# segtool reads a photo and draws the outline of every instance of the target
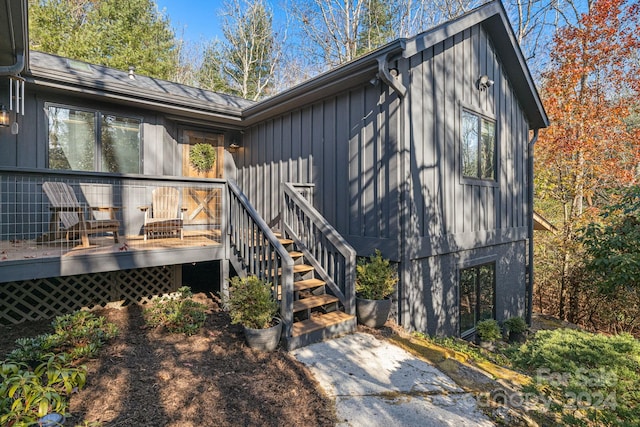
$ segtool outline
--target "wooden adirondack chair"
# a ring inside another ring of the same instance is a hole
[[[183,219],[184,213],[187,209],[179,206],[179,190],[173,187],[157,187],[152,192],[152,206],[140,206],[139,209],[143,211],[145,215],[143,228],[144,240],[151,237],[155,234],[161,236],[176,233],[183,239]]]
[[[73,189],[67,184],[63,182],[44,182],[42,188],[49,200],[50,204],[50,209],[52,213],[49,228],[49,232],[53,234],[53,238],[58,239],[64,234],[68,240],[74,240],[79,236],[82,242],[82,246],[86,247],[90,246],[89,240],[88,236],[92,234],[113,233],[114,241],[119,242],[119,234],[120,222],[115,218],[115,213],[118,208],[101,206],[97,207],[93,206],[88,208],[92,211],[105,211],[109,213],[109,219],[87,219],[85,216],[85,210],[78,200]]]

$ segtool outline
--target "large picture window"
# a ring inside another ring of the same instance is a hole
[[[495,263],[492,263],[466,268],[460,270],[459,285],[459,327],[460,336],[466,335],[475,329],[477,322],[483,320],[495,318]]]
[[[466,110],[462,110],[462,139],[461,144],[462,166],[462,171],[463,177],[490,180],[495,180],[496,146],[496,141],[495,122],[484,117]]]
[[[141,138],[140,131],[141,119],[125,117],[93,111],[57,106],[47,106],[48,116],[49,151],[48,164],[50,169],[58,169],[120,173],[141,173]]]

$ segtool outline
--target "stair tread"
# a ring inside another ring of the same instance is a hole
[[[294,282],[294,291],[299,291],[313,288],[322,286],[326,284],[326,282],[316,278],[311,278],[313,279],[308,279]]]
[[[325,294],[323,295],[314,296],[294,301],[293,306],[293,311],[296,312],[316,307],[319,307],[328,304],[338,302],[339,300],[338,298],[332,295]]]
[[[306,264],[297,264],[293,266],[293,272],[294,274],[298,273],[302,273],[309,272],[314,270],[314,267]]]
[[[303,321],[295,322],[292,326],[292,336],[298,336],[310,333],[333,325],[352,320],[355,316],[347,314],[341,311],[335,311],[325,314],[319,315]]]
[[[294,259],[299,258],[304,256],[305,255],[301,252],[295,251],[290,251],[288,252],[290,256],[290,257]],[[273,254],[270,256],[264,255],[259,258],[261,260],[270,259],[274,259],[275,257],[275,253],[271,253]]]
[[[293,265],[293,273],[296,274],[300,274],[310,272],[314,270],[314,267],[309,265],[303,264],[297,264]],[[282,268],[279,268],[277,272],[278,276],[282,274]]]
[[[282,245],[286,245],[293,244],[294,242],[293,240],[285,238],[278,238],[278,240]]]

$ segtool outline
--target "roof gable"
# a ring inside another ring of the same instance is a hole
[[[512,30],[506,13],[500,1],[496,0],[481,6],[457,18],[446,22],[409,39],[399,39],[362,57],[338,67],[299,85],[249,107],[243,111],[250,124],[264,117],[287,109],[283,104],[297,103],[301,105],[326,96],[333,91],[339,92],[358,79],[366,81],[371,78],[370,72],[378,73],[378,58],[395,57],[408,58],[478,24],[482,25],[492,42],[528,120],[531,129],[548,127],[549,121],[529,70]]]

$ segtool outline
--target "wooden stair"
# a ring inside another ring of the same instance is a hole
[[[317,277],[313,266],[305,264],[304,254],[296,250],[294,241],[278,236],[280,242],[288,251],[294,260],[293,271],[294,275],[293,318],[292,333],[287,343],[288,350],[302,347],[320,341],[355,331],[356,327],[356,317],[344,312],[344,308],[339,298],[327,292],[326,282]],[[281,275],[281,269],[277,272]]]

